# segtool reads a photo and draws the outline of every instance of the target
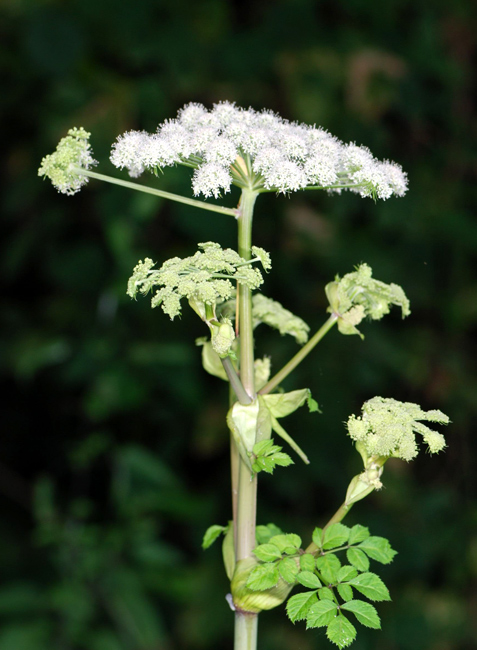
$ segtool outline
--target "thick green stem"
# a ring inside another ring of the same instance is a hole
[[[256,476],[252,476],[250,471],[240,457],[239,462],[239,474],[237,520],[236,530],[237,534],[236,559],[237,561],[250,557],[255,546],[256,495],[257,483]],[[255,399],[254,374],[254,347],[251,290],[243,285],[239,285],[239,329],[240,351],[240,378],[244,389],[250,398]],[[245,189],[242,193],[239,209],[238,230],[238,253],[246,260],[251,259],[251,240],[253,213],[253,207],[258,193]]]
[[[257,485],[257,476],[252,474],[242,459],[239,455],[237,507],[237,516],[235,524],[236,541],[235,552],[237,561],[251,557],[255,543]],[[240,380],[244,390],[251,400],[256,398],[254,382],[254,346],[252,312],[252,300],[251,291],[243,285],[239,285],[238,318],[238,328],[240,347]],[[243,189],[239,207],[238,230],[238,253],[246,260],[251,259],[251,246],[253,211],[255,201],[258,193],[249,189]],[[247,612],[237,611],[235,617],[235,650],[256,650],[258,615]]]
[[[283,379],[289,375],[310,352],[331,328],[337,321],[338,316],[333,313],[318,331],[314,335],[284,367],[273,377],[269,381],[259,392],[261,394],[268,394],[278,386]]]
[[[79,174],[138,191],[150,194],[194,207],[232,216],[238,218],[238,213],[237,209],[215,205],[160,190],[129,181],[127,181],[81,168],[76,166],[73,170]]]
[[[234,650],[254,650],[257,646],[258,615],[241,612],[237,611],[235,615],[235,627]]]

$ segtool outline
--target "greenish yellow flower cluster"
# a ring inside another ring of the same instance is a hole
[[[356,271],[346,274],[342,279],[336,276],[335,281],[326,285],[325,290],[330,306],[327,311],[338,316],[338,328],[342,334],[357,334],[363,338],[356,326],[366,317],[375,320],[379,320],[390,311],[390,305],[400,306],[403,318],[410,314],[409,301],[401,287],[393,283],[387,284],[372,278],[372,269],[366,264],[362,264],[356,267]]]
[[[89,169],[98,163],[93,158],[89,141],[90,133],[81,127],[69,129],[67,136],[61,139],[55,152],[43,158],[38,172],[38,176],[48,177],[58,191],[67,195],[75,195],[88,181],[88,177],[80,173],[80,169]]]
[[[408,402],[402,402],[389,398],[375,397],[364,403],[362,410],[362,415],[358,417],[353,415],[348,419],[347,426],[351,438],[356,441],[361,453],[366,455],[370,458],[396,457],[408,461],[413,459],[418,453],[415,433],[421,434],[431,453],[436,453],[444,449],[446,445],[443,435],[431,429],[420,421],[422,420],[442,424],[449,424],[449,418],[439,410],[424,411],[419,405]]]

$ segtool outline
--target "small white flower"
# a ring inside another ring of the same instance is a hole
[[[145,168],[145,163],[143,154],[150,137],[145,131],[130,131],[118,137],[117,141],[113,145],[110,159],[113,165],[121,169],[126,168],[132,177],[139,177]]]
[[[226,167],[223,166],[216,162],[202,164],[194,173],[192,185],[195,197],[202,194],[207,198],[211,196],[218,198],[221,194],[221,189],[226,193],[230,191],[230,186],[232,182],[231,176]]]
[[[275,189],[279,192],[284,193],[301,189],[307,185],[307,177],[304,171],[296,162],[290,161],[286,161],[278,163],[265,173],[265,188]]]

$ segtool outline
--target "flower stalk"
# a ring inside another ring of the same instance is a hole
[[[102,174],[76,166],[71,169],[75,174],[92,178],[138,191],[156,196],[201,209],[207,210],[213,212],[232,216],[237,219],[237,209],[216,205],[193,199],[147,186],[141,184]]]

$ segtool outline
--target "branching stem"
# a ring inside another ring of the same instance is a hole
[[[78,167],[74,167],[74,171],[79,174],[103,181],[146,193],[202,209],[223,214],[230,215],[237,219],[238,211],[234,208],[228,208],[223,206],[215,205],[160,190],[151,187],[105,175],[82,168]]]
[[[338,320],[338,316],[333,313],[318,331],[314,335],[284,367],[277,373],[268,382],[259,392],[260,394],[264,395],[269,393],[277,387],[301,362],[311,351]]]

